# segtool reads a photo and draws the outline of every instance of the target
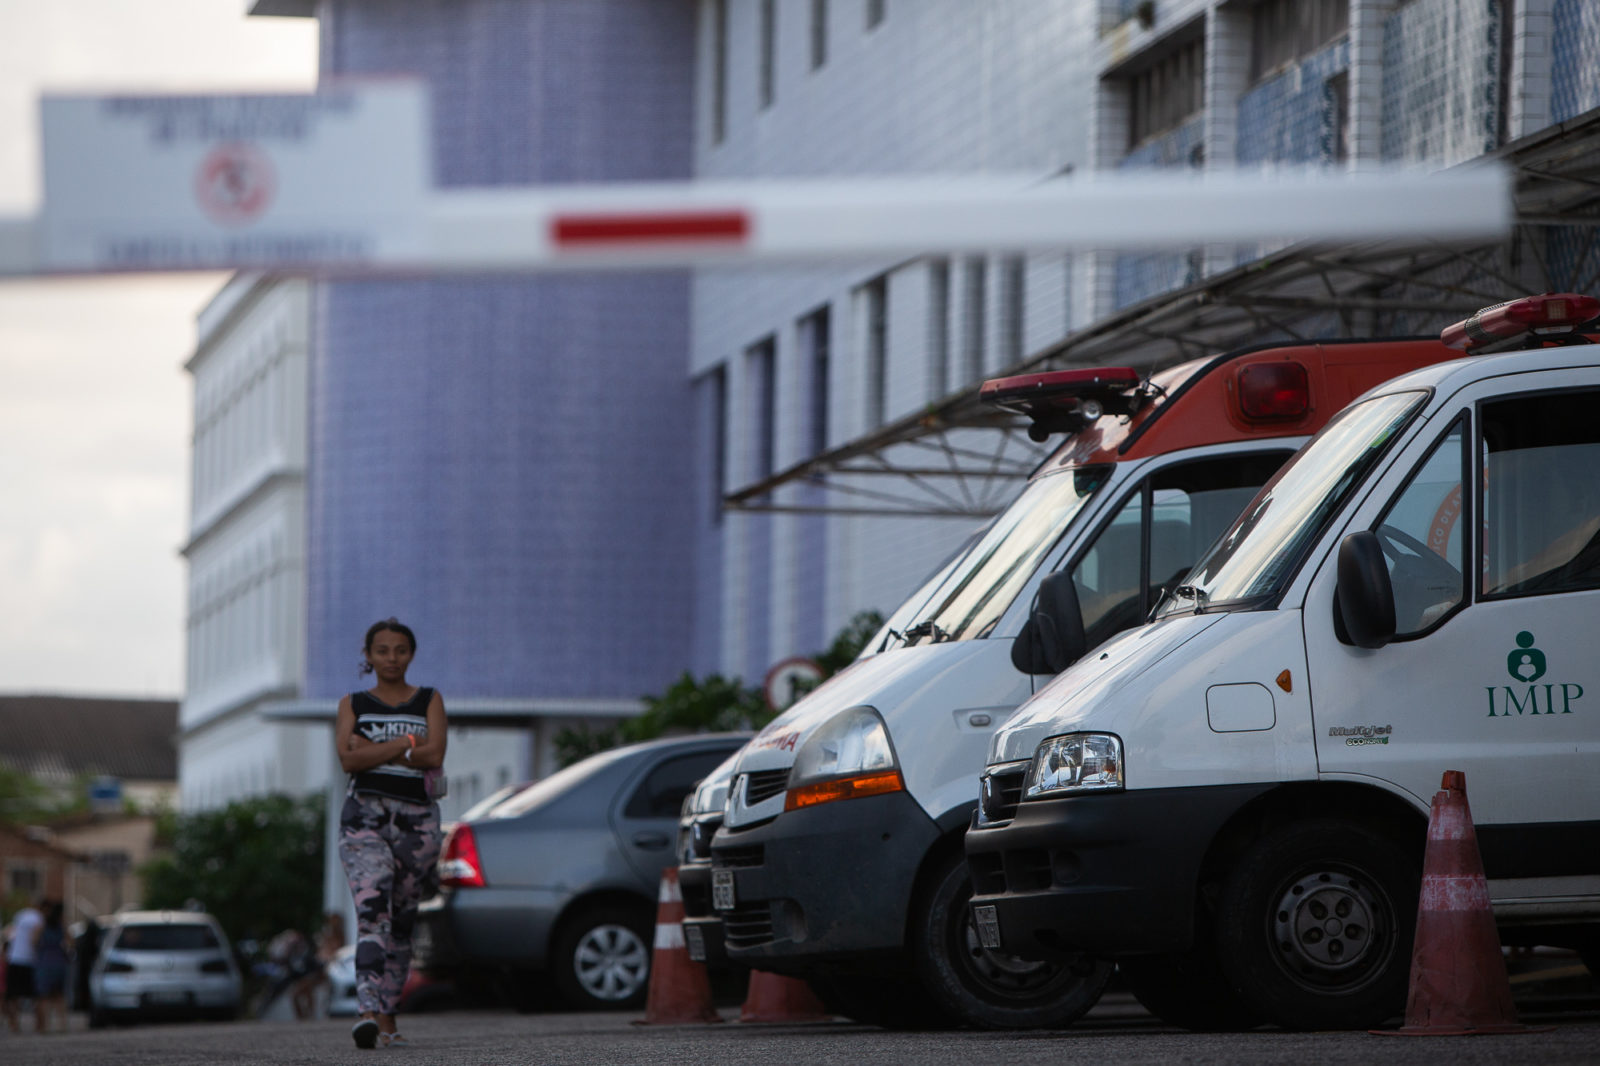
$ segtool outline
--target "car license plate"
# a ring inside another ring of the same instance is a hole
[[[999,949],[1001,945],[998,922],[997,909],[995,905],[981,905],[973,908],[974,916],[981,945],[987,949]]]
[[[685,940],[688,954],[691,961],[702,963],[706,962],[706,951],[703,930],[698,926],[685,924],[684,929]]]
[[[184,991],[163,990],[144,993],[143,1000],[147,1005],[156,1006],[188,1005],[190,994]]]
[[[712,898],[713,908],[717,910],[733,910],[735,903],[734,872],[730,869],[713,869],[712,874]]]

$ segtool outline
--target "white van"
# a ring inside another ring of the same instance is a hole
[[[1348,400],[1388,376],[1454,355],[1435,339],[1261,347],[1169,368],[1148,380],[1126,368],[1069,371],[990,382],[984,394],[1033,418],[1039,433],[1067,432],[1067,439],[1036,471],[1021,495],[918,601],[882,649],[831,680],[766,727],[737,757],[722,824],[710,841],[710,863],[682,867],[688,938],[710,956],[719,944],[734,963],[807,978],[834,1011],[881,1024],[918,1024],[934,1017],[993,1028],[1067,1025],[1096,1002],[1111,967],[1086,958],[1031,961],[981,947],[966,904],[971,889],[960,841],[976,805],[972,784],[994,730],[1049,676],[1119,631],[1138,624],[1305,438]],[[1059,571],[1069,577],[1081,608],[1072,639],[1059,641],[1028,619],[1043,576]]]
[[[1114,957],[1140,1000],[1168,1021],[1200,1029],[1271,1023],[1297,1028],[1369,1027],[1403,1010],[1429,800],[1446,770],[1464,770],[1495,913],[1507,942],[1589,945],[1600,931],[1600,666],[1594,647],[1600,613],[1600,347],[1576,344],[1455,360],[1382,384],[1339,414],[1259,495],[1145,626],[1122,635],[1056,678],[994,736],[981,786],[982,811],[966,837],[976,925],[986,946],[1031,958]],[[1600,300],[1550,294],[1488,309],[1445,334],[1477,345],[1519,330],[1579,343],[1577,328],[1600,312]]]

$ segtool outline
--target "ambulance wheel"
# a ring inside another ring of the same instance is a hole
[[[1222,888],[1217,905],[1217,946],[1220,965],[1241,996],[1272,1022],[1290,1029],[1363,1029],[1377,1026],[1404,1010],[1421,874],[1420,857],[1389,836],[1357,824],[1331,818],[1292,824],[1262,836],[1233,867]]]
[[[1250,1030],[1261,1024],[1262,1016],[1247,1005],[1229,988],[1206,939],[1197,932],[1197,940],[1207,944],[1205,948],[1188,952],[1120,958],[1117,964],[1123,980],[1140,1004],[1167,1024],[1199,1032],[1230,1032]]]
[[[991,1029],[1062,1028],[1077,1020],[1097,1003],[1112,972],[1112,963],[1082,955],[1064,964],[1030,960],[982,947],[971,912],[972,885],[964,854],[958,851],[946,857],[932,873],[912,918],[911,941],[914,963],[938,1012],[962,1024]]]

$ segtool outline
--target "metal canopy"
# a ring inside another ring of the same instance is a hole
[[[1488,304],[1539,291],[1593,291],[1600,286],[1600,119],[1599,108],[1504,146],[1489,156],[1511,165],[1515,176],[1516,226],[1509,241],[1473,246],[1378,243],[1347,248],[1306,242],[1268,253],[1201,282],[1139,302],[1101,320],[1002,372],[1006,374],[1110,363],[1149,371],[1251,343],[1430,334]],[[976,518],[999,512],[1053,445],[1029,441],[1024,421],[980,404],[977,382],[922,410],[725,495],[724,507],[733,511]]]

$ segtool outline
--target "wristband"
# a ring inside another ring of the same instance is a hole
[[[403,754],[406,762],[410,763],[412,761],[411,759],[412,749],[408,748]]]
[[[409,743],[410,748],[414,749],[417,745],[417,741],[415,735],[409,733],[405,735]]]

